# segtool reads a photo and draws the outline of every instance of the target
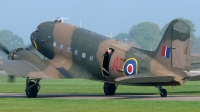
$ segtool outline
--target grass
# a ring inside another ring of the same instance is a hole
[[[37,111],[46,112],[67,112],[65,111],[75,112],[79,111],[84,112],[123,112],[121,111],[128,112],[138,112],[145,111],[150,112],[148,111],[161,112],[181,112],[185,111],[196,112],[200,110],[199,102],[191,101],[184,101],[186,102],[180,101],[149,101],[129,100],[73,100],[53,99],[29,99],[15,98],[13,99],[9,98],[7,99],[0,99],[0,111],[19,112],[28,112],[26,111],[33,112],[39,112]]]
[[[109,112],[120,112],[122,111],[127,112],[132,111],[136,112],[147,111],[156,111],[154,112],[161,111],[163,112],[168,111],[176,112],[183,111],[195,111],[195,112],[200,110],[200,105],[199,107],[200,102],[196,101],[152,101],[146,100],[148,101],[142,100],[88,100],[66,99],[59,99],[37,98],[33,99],[23,98],[0,98],[0,111],[17,112],[27,112],[27,111],[31,112],[35,111],[48,112],[67,112],[65,111],[75,112],[79,111],[84,112],[100,112],[104,111]],[[92,81],[80,79],[63,79],[61,80],[57,79],[55,80],[41,80],[40,84],[42,88],[41,88],[39,93],[54,93],[75,94],[103,94],[103,82]],[[197,81],[193,82],[188,82],[183,86],[175,86],[173,90],[172,87],[163,87],[168,90],[168,94],[179,95],[200,95],[200,82]],[[9,83],[7,77],[3,76],[4,77],[0,77],[0,92],[20,93],[24,93],[25,85],[25,78],[16,78],[15,83]],[[127,86],[120,85],[117,90],[115,94],[128,94],[126,95],[135,94],[146,94],[151,95],[158,94],[158,90],[154,87]]]
[[[41,88],[39,92],[40,93],[53,93],[72,94],[104,94],[103,91],[103,83],[101,82],[87,80],[81,79],[54,79],[50,80],[41,80],[40,82]],[[191,82],[186,82],[186,84],[182,86],[173,86],[175,87],[168,86],[162,88],[165,88],[168,92],[168,94],[179,95],[200,95],[200,81],[195,81]],[[154,94],[158,95],[159,94],[157,88],[150,86],[131,86],[119,85],[117,89],[116,94],[120,94],[131,95],[135,94],[136,95],[156,95]],[[4,76],[5,77],[0,77],[0,92],[19,93],[24,93],[25,87],[25,83],[26,79],[24,78],[17,78],[15,79],[15,83],[10,83],[8,82],[8,78]]]

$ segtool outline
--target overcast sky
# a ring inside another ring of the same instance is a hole
[[[0,4],[0,30],[6,29],[10,30],[24,39],[26,45],[30,43],[30,34],[36,29],[37,25],[43,22],[48,21],[52,21],[52,18],[61,17],[67,17],[71,19],[65,21],[65,22],[79,26],[81,20],[82,27],[101,34],[104,35],[108,34],[109,36],[112,30],[114,36],[122,32],[127,33],[130,28],[134,25],[139,23],[148,21],[156,23],[161,28],[167,23],[176,18],[183,18],[191,20],[195,24],[196,32],[195,31],[196,36],[200,36],[200,1],[198,0],[164,0],[129,0],[35,0],[31,1],[25,0],[2,0]]]

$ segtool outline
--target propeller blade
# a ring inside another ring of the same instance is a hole
[[[10,75],[9,77],[8,75],[8,82],[15,82],[15,76]]]
[[[7,54],[9,54],[9,51],[7,47],[5,47],[1,42],[0,44],[0,50]]]
[[[31,50],[35,49],[33,45],[31,44],[26,47],[27,50]]]

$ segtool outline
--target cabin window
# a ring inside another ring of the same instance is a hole
[[[78,55],[78,50],[75,50],[74,54],[77,55]]]
[[[82,54],[82,58],[85,58],[86,57],[86,53],[83,52]]]
[[[35,34],[37,34],[39,29],[38,27],[35,32]]]
[[[89,60],[92,61],[93,61],[93,56],[90,55]]]
[[[55,43],[54,41],[53,46],[56,47],[56,42]]]
[[[64,45],[62,43],[60,46],[60,49],[63,49],[64,47]]]
[[[71,52],[71,48],[69,46],[67,50],[69,52]]]

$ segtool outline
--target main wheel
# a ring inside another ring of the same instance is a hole
[[[103,87],[105,95],[114,95],[116,90],[116,85],[115,84],[105,83],[104,82],[104,87]]]
[[[160,96],[163,97],[167,97],[167,91],[165,89],[161,89],[160,92]]]
[[[34,85],[36,83],[32,81],[27,83],[26,95],[28,98],[36,98],[37,97],[37,93],[38,93],[38,85]],[[33,84],[34,86],[32,86]],[[32,87],[31,86],[32,86]],[[31,88],[30,88],[31,87]]]

